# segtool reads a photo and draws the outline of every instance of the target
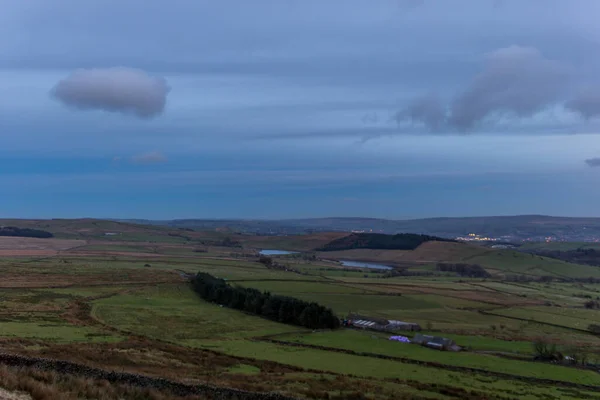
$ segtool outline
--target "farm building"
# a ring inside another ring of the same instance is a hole
[[[389,323],[386,328],[389,330],[393,330],[414,331],[420,331],[421,327],[417,324],[416,323],[400,321],[396,320],[388,320]]]
[[[419,344],[423,346],[429,347],[434,349],[450,351],[460,351],[461,348],[451,339],[435,336],[419,334],[418,332],[411,340],[411,343],[415,344]]]
[[[345,325],[363,329],[371,329],[381,331],[420,331],[421,327],[415,323],[394,320],[390,320],[379,318],[368,317],[351,314],[348,319]]]

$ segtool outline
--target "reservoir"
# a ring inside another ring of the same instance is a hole
[[[380,264],[370,263],[366,262],[350,261],[340,260],[343,266],[350,267],[358,268],[362,268],[381,269],[390,270],[393,268],[392,267]]]
[[[294,252],[282,250],[272,250],[266,249],[268,250],[261,250],[258,254],[270,256],[271,255],[275,256],[276,255],[284,255],[297,254],[297,252]]]

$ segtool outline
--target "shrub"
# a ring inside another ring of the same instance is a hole
[[[533,343],[534,354],[536,360],[547,361],[556,361],[562,358],[558,352],[555,344],[550,344],[540,339]]]
[[[588,326],[588,330],[593,333],[598,334],[600,334],[600,325],[596,324],[591,324]]]
[[[600,302],[596,300],[589,300],[584,303],[585,308],[590,309],[600,309]]]

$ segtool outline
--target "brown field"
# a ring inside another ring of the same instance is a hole
[[[231,237],[243,243],[244,247],[259,249],[276,249],[296,251],[311,251],[334,240],[348,235],[348,232],[325,232],[321,233],[315,233],[310,235],[280,236],[261,236],[235,235]]]
[[[56,239],[52,238],[48,239],[13,237],[0,237],[0,257],[25,256],[50,256],[55,255],[62,251],[85,245],[86,242],[82,240]]]

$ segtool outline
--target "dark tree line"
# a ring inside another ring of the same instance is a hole
[[[53,237],[53,234],[49,232],[41,230],[28,228],[22,228],[7,226],[0,228],[0,236],[26,237],[39,238],[49,238]]]
[[[413,271],[403,268],[396,269],[390,270],[385,270],[369,271],[367,272],[374,273],[380,273],[382,278],[390,278],[406,276],[433,276],[436,274],[431,271]]]
[[[414,250],[423,243],[430,241],[445,241],[454,242],[454,240],[446,239],[438,237],[426,235],[406,233],[391,235],[371,233],[355,233],[332,241],[316,251],[332,251],[354,249],[384,249],[407,250]]]
[[[205,300],[217,303],[225,306],[261,316],[274,321],[300,326],[312,329],[334,329],[339,327],[340,322],[332,310],[316,303],[285,296],[272,295],[268,292],[262,292],[256,289],[232,286],[223,280],[206,273],[200,272],[191,280],[194,290]]]
[[[488,278],[492,276],[481,266],[477,264],[455,263],[457,264],[443,263],[437,263],[437,270],[447,272],[453,272],[460,276],[475,278]]]

